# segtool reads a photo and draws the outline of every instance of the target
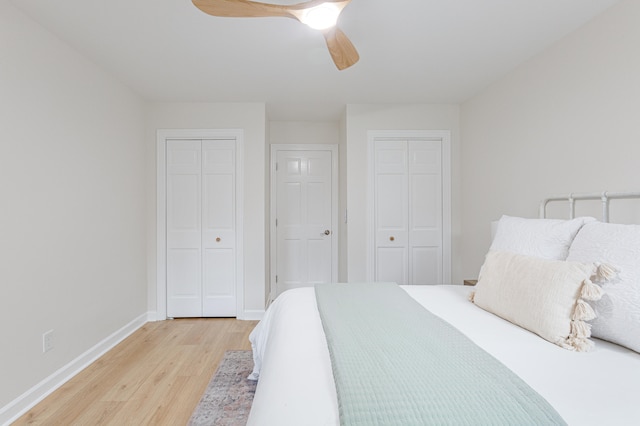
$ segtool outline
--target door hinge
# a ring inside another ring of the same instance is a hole
[[[278,171],[278,164],[276,161],[275,166],[275,170]]]
[[[278,275],[276,275],[275,278],[275,282],[278,283]]]
[[[276,217],[275,221],[275,225],[277,228],[278,224],[278,220]]]

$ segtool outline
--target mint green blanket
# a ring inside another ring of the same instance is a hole
[[[394,283],[368,283],[364,284],[320,284],[315,287],[317,302],[329,348],[337,392],[341,425],[547,425],[566,424],[547,402],[511,371],[453,327],[428,311]]]

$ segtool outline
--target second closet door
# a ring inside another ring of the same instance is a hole
[[[375,281],[394,281],[400,284],[435,284],[442,283],[443,260],[442,255],[443,228],[442,223],[442,150],[441,141],[417,140],[389,140],[375,142],[375,179],[374,183],[375,211]]]
[[[236,148],[234,140],[167,140],[167,316],[172,317],[236,317],[236,264],[237,260],[236,239]]]

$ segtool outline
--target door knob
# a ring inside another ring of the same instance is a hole
[[[331,231],[330,233],[330,230],[325,230],[324,233],[326,235],[330,235]]]
[[[221,240],[220,236],[219,238],[218,236],[215,240],[216,242],[220,242]]]
[[[396,240],[395,239],[395,237],[394,236],[390,236],[389,240],[392,241]]]

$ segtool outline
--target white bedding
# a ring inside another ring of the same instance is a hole
[[[405,290],[422,305],[454,326],[516,373],[549,402],[570,425],[640,425],[640,354],[598,339],[592,352],[580,353],[565,350],[470,303],[467,299],[470,288],[462,286],[404,286]],[[313,287],[287,291],[279,296],[251,335],[255,364],[254,374],[259,372],[259,379],[248,424],[262,426],[339,425],[339,419],[336,395],[329,355],[316,305]]]

